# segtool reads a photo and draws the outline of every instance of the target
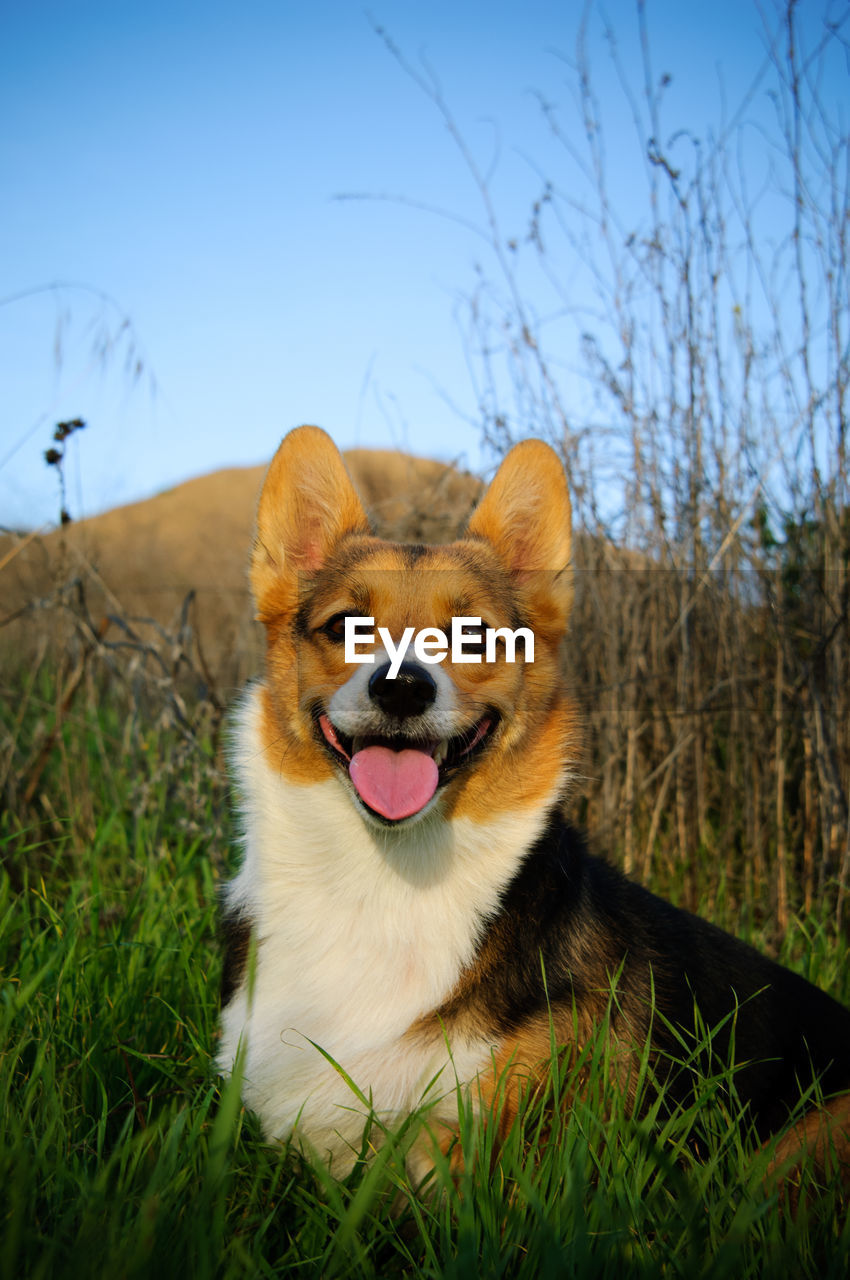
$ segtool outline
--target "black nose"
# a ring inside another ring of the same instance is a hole
[[[403,662],[394,678],[389,678],[390,663],[386,663],[373,673],[369,681],[369,696],[385,714],[400,719],[420,715],[435,701],[437,692],[436,684],[428,671],[415,663]]]

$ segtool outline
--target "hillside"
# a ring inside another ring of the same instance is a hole
[[[194,593],[186,615],[208,671],[216,684],[237,684],[255,669],[259,643],[248,594],[247,571],[257,499],[266,467],[224,469],[188,481],[144,501],[129,504],[26,541],[6,536],[0,542],[0,655],[8,665],[28,664],[45,644],[57,649],[67,643],[81,608],[109,642],[133,641],[109,616],[130,620],[135,639],[160,641],[159,628],[176,635],[188,595]],[[345,454],[350,473],[380,532],[401,540],[445,541],[452,537],[468,515],[481,488],[477,479],[439,462],[381,450],[356,449]]]

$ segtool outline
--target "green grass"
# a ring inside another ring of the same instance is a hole
[[[224,796],[202,748],[191,767],[173,732],[145,730],[122,755],[121,726],[111,712],[86,712],[59,745],[43,784],[54,794],[51,818],[32,822],[30,834],[8,813],[1,828],[7,868],[0,883],[0,1081],[3,1137],[0,1158],[1,1276],[112,1277],[363,1276],[504,1277],[622,1276],[846,1278],[850,1264],[850,1225],[836,1189],[830,1187],[795,1220],[762,1185],[765,1159],[728,1115],[711,1080],[691,1113],[631,1119],[608,1086],[604,1035],[585,1050],[583,1100],[569,1109],[533,1104],[493,1161],[492,1132],[460,1101],[464,1170],[456,1179],[439,1159],[431,1194],[418,1200],[407,1184],[402,1153],[412,1129],[387,1138],[374,1161],[359,1163],[347,1181],[336,1182],[292,1153],[267,1147],[233,1087],[224,1087],[214,1072],[219,966],[215,929],[217,883],[227,872],[232,835]],[[783,946],[783,958],[847,998],[847,949],[819,920],[798,922]],[[561,1069],[550,1087],[555,1094],[570,1086]],[[693,1134],[699,1134],[705,1157],[692,1155]],[[63,781],[85,778],[85,795]]]

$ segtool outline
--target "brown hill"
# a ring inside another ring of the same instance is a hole
[[[126,646],[117,652],[140,654],[147,644],[168,651],[166,636],[177,636],[182,618],[191,626],[198,659],[218,687],[237,685],[256,668],[260,645],[248,595],[247,568],[257,500],[265,466],[223,470],[190,480],[147,500],[120,507],[40,537],[0,540],[0,656],[10,671],[31,663],[42,648],[62,649],[88,618],[108,641]],[[439,462],[386,451],[357,449],[344,454],[351,475],[380,533],[402,541],[447,541],[465,521],[482,488],[478,479]]]

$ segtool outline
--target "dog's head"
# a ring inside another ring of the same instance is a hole
[[[366,821],[385,828],[414,823],[433,811],[480,821],[552,802],[569,767],[576,717],[563,689],[560,656],[571,598],[569,501],[563,469],[552,449],[538,441],[523,441],[508,454],[459,541],[438,547],[392,543],[372,537],[367,517],[333,441],[320,429],[302,426],[285,437],[269,469],[260,500],[251,575],[258,616],[267,632],[267,663],[263,712],[263,748],[271,765],[293,783],[308,785],[335,774]]]

